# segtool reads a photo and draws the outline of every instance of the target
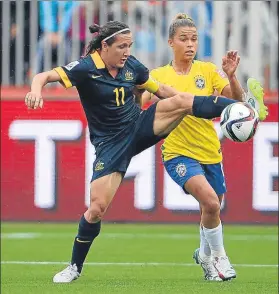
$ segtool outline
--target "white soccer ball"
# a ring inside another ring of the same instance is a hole
[[[245,142],[252,138],[256,131],[259,120],[258,112],[251,106],[247,103],[238,102],[228,105],[223,111],[221,115],[221,119],[220,123],[223,134],[229,139],[236,142]]]

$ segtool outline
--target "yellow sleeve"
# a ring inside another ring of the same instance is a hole
[[[62,80],[62,83],[61,83],[65,88],[69,88],[73,86],[71,82],[66,73],[62,67],[57,67],[53,69],[58,73]]]
[[[225,87],[225,86],[229,85],[229,81],[225,74],[222,70],[218,69],[217,66],[211,63],[210,65],[212,73],[211,76],[213,88],[218,91],[219,94],[221,94],[221,93]]]
[[[141,85],[137,85],[138,90],[139,89],[143,89],[146,90],[151,93],[154,93],[158,91],[159,87],[159,84],[150,74],[149,77],[147,81],[143,84]]]
[[[153,69],[150,73],[150,74],[152,77],[154,79],[158,81],[159,81],[160,77],[160,74],[159,69]]]

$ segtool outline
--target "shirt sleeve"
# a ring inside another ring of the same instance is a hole
[[[138,89],[142,89],[146,90],[151,93],[156,93],[159,88],[159,83],[149,74],[149,70],[143,65],[140,62],[137,68],[137,75],[136,84]]]
[[[86,79],[88,75],[89,67],[84,58],[79,59],[81,60],[75,61],[74,61],[65,66],[57,67],[53,69],[58,73],[62,80],[62,84],[65,88],[69,88],[75,86],[76,86],[82,82]]]
[[[158,81],[160,80],[160,73],[158,67],[157,69],[153,69],[150,73],[150,76],[154,79]]]
[[[149,78],[149,72],[148,68],[147,68],[141,63],[137,60],[136,61],[136,85],[141,85],[147,82]]]
[[[219,94],[221,94],[221,93],[225,87],[225,86],[229,85],[229,81],[225,74],[222,70],[218,69],[216,65],[212,64],[211,65],[211,69],[212,71],[211,76],[213,88],[218,91]]]

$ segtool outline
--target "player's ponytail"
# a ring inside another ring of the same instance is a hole
[[[94,24],[90,26],[89,25],[89,30],[91,34],[96,33],[100,31],[100,26],[98,24]]]
[[[177,30],[177,28],[182,27],[196,27],[196,26],[192,18],[186,14],[184,13],[178,13],[175,17],[171,24],[169,28],[169,37],[171,40],[174,36]]]
[[[90,54],[98,49],[101,49],[103,40],[110,46],[114,43],[115,39],[115,36],[119,33],[129,33],[130,31],[129,27],[125,24],[121,22],[115,21],[111,21],[102,26],[97,25],[99,24],[94,24],[89,27],[89,29],[90,33],[94,34],[93,38],[87,46],[85,56],[89,55]]]

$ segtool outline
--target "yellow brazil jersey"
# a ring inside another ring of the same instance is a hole
[[[222,161],[222,155],[220,147],[220,143],[212,121],[191,116],[186,116],[183,120],[169,135],[165,140],[162,147],[163,160],[166,161],[176,157],[182,155],[198,160],[201,164],[214,164]],[[215,65],[209,62],[194,61],[190,71],[187,75],[178,75],[170,64],[158,68],[151,71],[151,76],[159,82],[169,85],[181,92],[188,92],[195,95],[207,96],[211,95],[216,91],[220,94],[225,86],[229,84],[228,80],[221,71],[219,71]]]

